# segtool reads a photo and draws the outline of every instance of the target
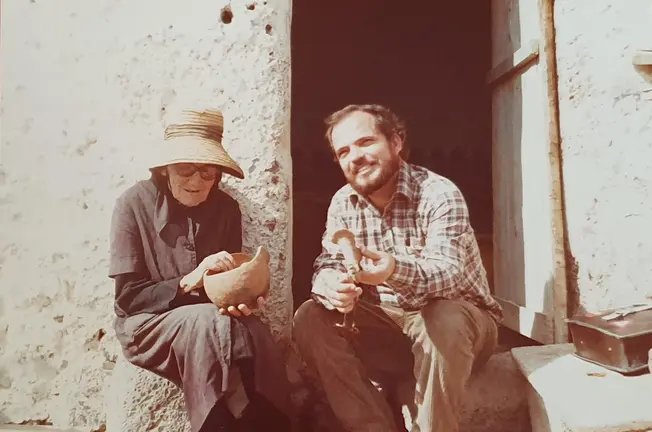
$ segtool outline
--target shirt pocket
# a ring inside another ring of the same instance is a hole
[[[425,247],[421,245],[416,245],[418,246],[406,246],[405,249],[405,255],[414,258],[422,258],[422,254],[425,248]]]
[[[402,255],[420,254],[425,246],[425,239],[421,236],[418,228],[413,224],[400,228],[396,228],[392,229],[393,235],[395,253]]]

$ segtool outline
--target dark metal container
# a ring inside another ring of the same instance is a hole
[[[648,371],[649,353],[652,348],[652,304],[643,304],[621,309],[609,311],[594,315],[577,316],[566,320],[576,350],[575,355],[585,360],[623,374],[636,374]]]

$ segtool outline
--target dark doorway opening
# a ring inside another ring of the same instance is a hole
[[[292,30],[292,80],[291,135],[293,166],[293,288],[295,309],[309,297],[313,262],[321,249],[320,242],[325,226],[327,208],[333,194],[344,184],[345,180],[324,139],[323,119],[332,112],[352,103],[379,103],[387,105],[406,121],[411,162],[428,168],[454,181],[466,196],[473,224],[485,255],[491,253],[492,211],[491,135],[491,95],[484,81],[491,62],[491,27],[490,2],[441,2],[426,0],[400,2],[362,0],[346,1],[322,2],[295,1],[293,5]]]

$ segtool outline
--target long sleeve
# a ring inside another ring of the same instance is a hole
[[[329,309],[334,308],[330,304],[324,297],[322,279],[327,271],[336,271],[341,273],[345,273],[346,269],[342,263],[343,258],[336,245],[330,241],[332,235],[336,230],[347,228],[343,220],[339,214],[340,212],[338,207],[335,203],[335,201],[331,201],[327,214],[326,228],[322,238],[322,250],[319,256],[315,259],[314,266],[314,271],[312,279],[312,297]]]
[[[463,264],[468,247],[474,238],[470,224],[468,210],[464,199],[460,191],[456,189],[447,191],[431,200],[440,204],[428,213],[425,247],[417,256],[396,255],[396,269],[386,283],[397,293],[399,304],[405,307],[420,308],[433,298],[456,298],[463,276]]]
[[[122,317],[145,312],[158,313],[171,309],[171,303],[177,296],[181,277],[156,282],[152,281],[144,263],[142,242],[133,210],[124,199],[118,199],[112,217],[110,235],[110,253],[109,276],[115,280],[115,300],[114,307],[117,315]]]
[[[149,279],[147,275],[135,273],[126,273],[115,276],[115,300],[114,307],[116,315],[123,318],[129,316],[141,313],[151,313],[155,314],[164,312],[181,304],[176,304],[181,298],[190,300],[199,296],[186,295],[177,297],[181,277],[159,282],[155,282]]]

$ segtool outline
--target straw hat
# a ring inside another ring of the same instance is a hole
[[[162,145],[158,146],[154,160],[150,167],[152,169],[176,163],[188,163],[211,164],[220,166],[224,172],[241,179],[245,178],[243,170],[228,154],[222,144],[224,122],[222,113],[218,110],[208,109],[199,111],[186,109],[175,115],[165,130],[165,135]]]

